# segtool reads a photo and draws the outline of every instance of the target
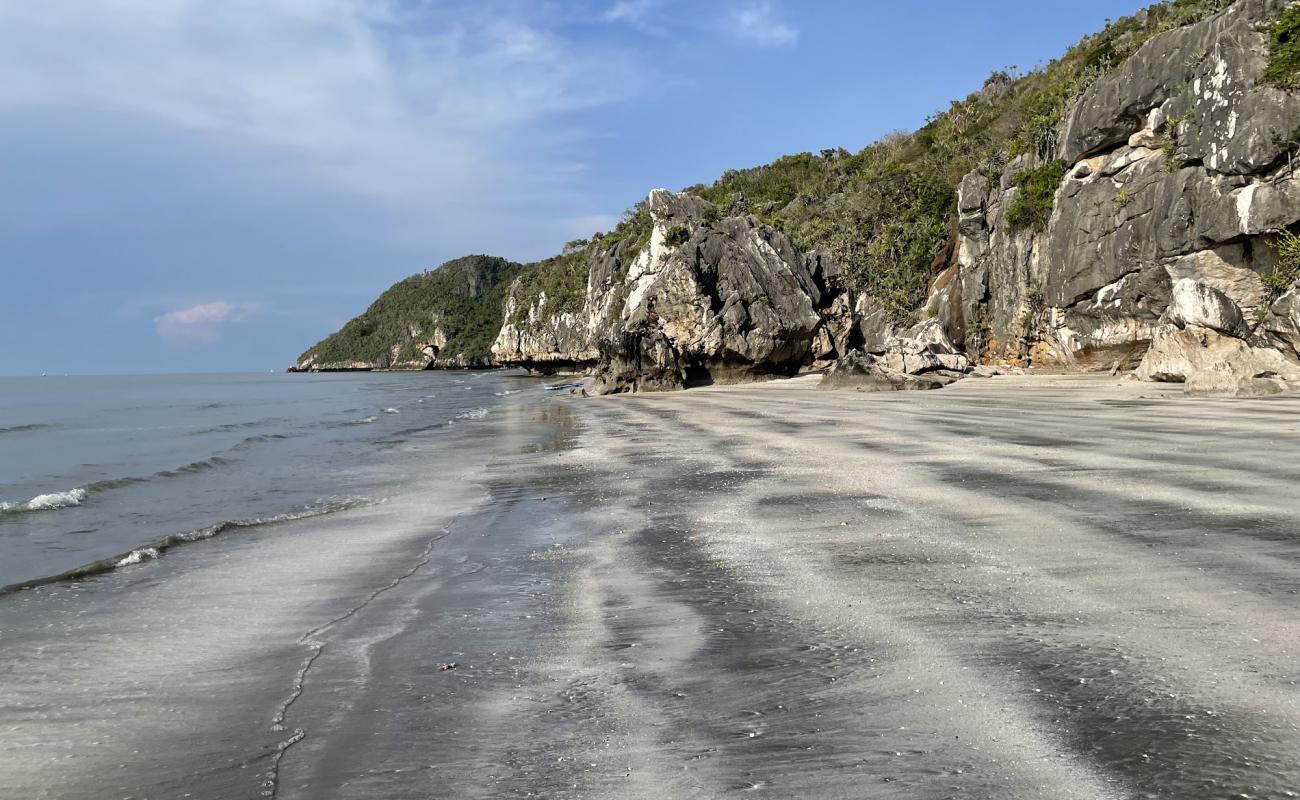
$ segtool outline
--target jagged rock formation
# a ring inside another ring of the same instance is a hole
[[[960,185],[961,326],[984,338],[989,356],[1072,369],[1109,369],[1138,366],[1137,377],[1188,382],[1189,390],[1241,392],[1277,389],[1297,373],[1289,302],[1277,307],[1259,277],[1279,267],[1267,234],[1300,221],[1300,180],[1294,171],[1295,133],[1300,127],[1300,96],[1262,83],[1267,47],[1264,29],[1278,18],[1286,4],[1277,0],[1243,0],[1205,21],[1159,34],[1142,46],[1121,68],[1095,81],[1069,110],[1058,131],[1060,181],[1044,229],[1016,229],[1008,215],[1023,189],[1017,177],[1051,166],[1047,157],[1035,153],[1012,161],[994,178],[971,172]]]
[[[821,304],[822,290],[788,237],[743,215],[717,218],[716,210],[701,198],[655,189],[648,198],[653,225],[650,243],[632,262],[621,287],[614,291],[622,306],[599,342],[600,356],[595,385],[600,392],[674,389],[698,383],[742,381],[760,375],[792,375],[807,362],[821,320],[816,310]]]
[[[544,293],[524,310],[517,300],[522,284],[515,286],[493,352],[499,363],[545,372],[559,368],[594,367],[598,392],[673,390],[703,383],[744,381],[759,376],[792,375],[818,354],[837,355],[850,324],[845,299],[832,297],[825,291],[825,276],[816,258],[805,261],[788,237],[746,215],[724,215],[702,198],[658,189],[648,196],[649,236],[644,244],[623,239],[609,249],[591,248],[586,254],[588,278],[582,312],[547,313],[550,300]]]
[[[304,352],[290,371],[410,370],[483,368],[493,366],[489,346],[500,325],[505,289],[522,265],[490,256],[468,256],[445,263],[437,269],[407,278],[387,290],[362,314],[346,323],[343,328]]]

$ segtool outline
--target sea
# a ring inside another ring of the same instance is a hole
[[[428,779],[377,762],[426,758],[433,731],[459,704],[432,705],[409,696],[407,680],[469,660],[468,651],[527,654],[556,561],[543,556],[575,534],[552,466],[575,438],[572,409],[582,396],[509,370],[405,373],[253,374],[0,378],[0,726],[0,798],[287,798],[428,796]],[[443,769],[437,779],[463,786],[472,770]]]
[[[382,501],[421,468],[403,461],[402,443],[416,436],[432,436],[484,418],[512,394],[545,391],[541,385],[499,372],[356,373],[315,374],[156,375],[0,378],[0,588],[0,592],[108,570],[156,558],[173,548],[256,527],[334,513]]]

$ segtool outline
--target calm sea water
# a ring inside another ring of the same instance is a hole
[[[507,394],[543,391],[538,383],[499,372],[432,372],[414,373],[283,374],[0,378],[0,587],[32,581],[90,565],[101,568],[153,558],[167,547],[270,522],[335,511],[380,501],[420,464],[407,464],[400,444],[408,437],[427,434],[489,415]]]

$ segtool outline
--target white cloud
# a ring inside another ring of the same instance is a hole
[[[602,14],[601,19],[607,22],[625,22],[634,24],[641,22],[652,9],[658,4],[657,0],[617,0]]]
[[[730,18],[728,27],[733,36],[742,41],[759,46],[788,46],[797,43],[799,33],[797,29],[775,18],[771,4],[766,2],[753,2],[740,7],[734,11]]]
[[[88,0],[72,3],[0,2],[0,111],[52,109],[125,113],[232,148],[248,148],[340,189],[393,203],[428,227],[457,232],[498,229],[513,208],[547,197],[543,214],[553,210],[558,218],[591,212],[576,191],[575,173],[581,173],[583,132],[556,121],[563,114],[624,99],[636,82],[636,72],[620,53],[570,46],[544,16],[545,9],[503,0],[495,4],[458,0],[404,4],[396,0]]]
[[[245,304],[236,305],[221,301],[215,301],[170,311],[154,319],[156,331],[160,337],[170,340],[184,340],[204,342],[213,342],[220,338],[223,326],[243,320],[253,311],[252,307]]]

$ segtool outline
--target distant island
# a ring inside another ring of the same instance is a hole
[[[988,365],[1136,375],[1140,379],[1185,383],[1189,391],[1251,395],[1300,387],[1300,178],[1300,6],[1269,0],[1178,0],[1153,6],[1080,41],[1057,60],[1020,76],[1002,70],[914,133],[891,135],[855,154],[841,149],[789,156],[675,193],[658,189],[630,209],[613,231],[568,243],[556,257],[524,265],[486,256],[464,257],[396,284],[341,330],[308,349],[291,369],[301,371],[521,367],[537,372],[591,371],[601,392],[664,390],[832,368],[836,385],[864,388],[936,388]]]

